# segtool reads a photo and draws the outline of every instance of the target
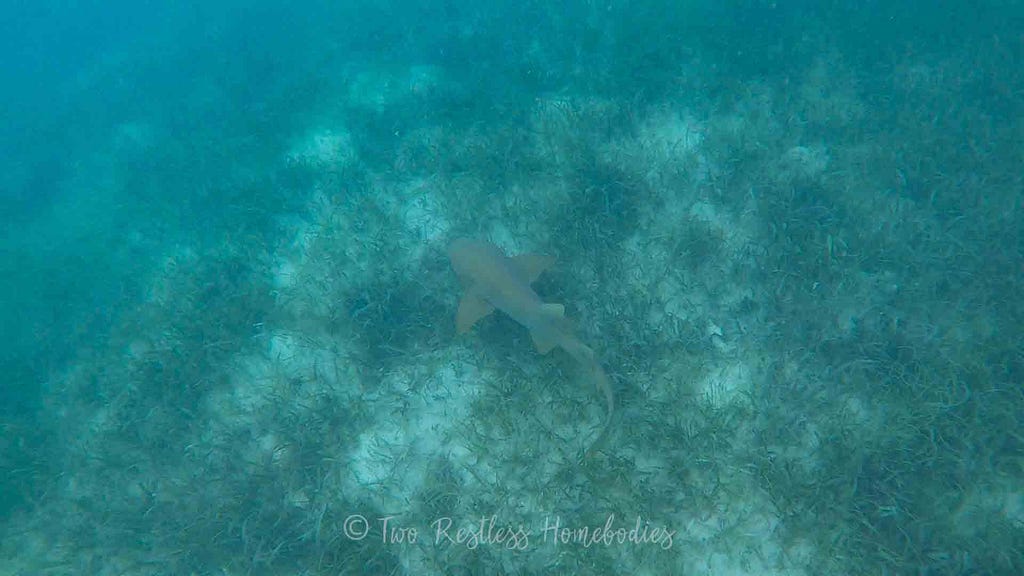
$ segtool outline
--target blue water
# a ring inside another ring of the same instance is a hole
[[[293,574],[696,573],[1013,574],[1024,571],[1024,440],[1019,433],[1024,369],[1024,188],[1021,177],[1024,100],[1024,6],[1019,2],[539,2],[210,2],[194,5],[44,1],[0,5],[0,431],[0,574]],[[452,329],[460,289],[444,255],[447,242],[461,236],[488,238],[507,252],[556,254],[560,263],[534,286],[544,300],[561,303],[614,382],[617,416],[596,454],[579,459],[604,416],[604,404],[566,354],[537,355],[524,328],[499,313],[485,319],[466,337]],[[631,527],[637,517],[674,533],[673,543],[544,541],[546,521],[557,516],[564,525]],[[436,537],[440,517],[468,525],[490,516],[533,536],[519,551],[478,533],[478,547]],[[379,519],[392,513],[421,534],[382,533]],[[352,517],[368,517],[371,539],[347,531]]]

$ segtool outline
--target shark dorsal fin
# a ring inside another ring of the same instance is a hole
[[[564,305],[560,304],[550,303],[545,303],[541,305],[543,313],[546,315],[557,318],[564,318]]]

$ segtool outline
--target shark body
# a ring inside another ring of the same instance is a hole
[[[555,347],[560,347],[576,359],[603,393],[607,404],[607,420],[605,429],[594,445],[603,437],[614,410],[614,397],[609,380],[591,348],[582,343],[574,334],[571,324],[564,316],[564,305],[543,302],[531,286],[541,273],[555,264],[552,256],[525,254],[509,257],[491,242],[468,239],[455,239],[448,249],[451,264],[460,278],[465,291],[456,316],[457,331],[464,334],[481,318],[498,309],[527,328],[538,351],[543,355]]]

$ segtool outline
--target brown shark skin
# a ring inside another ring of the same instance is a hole
[[[561,347],[579,362],[605,396],[608,412],[605,428],[588,450],[589,453],[605,436],[614,410],[614,397],[609,380],[591,348],[582,343],[572,332],[570,324],[563,316],[563,306],[554,304],[545,304],[530,285],[542,271],[554,264],[554,259],[546,256],[532,255],[507,256],[495,245],[487,241],[459,238],[451,243],[448,252],[452,266],[460,278],[465,291],[457,317],[458,332],[462,333],[471,328],[474,322],[497,308],[530,330],[531,335],[540,353],[546,353],[553,346]]]

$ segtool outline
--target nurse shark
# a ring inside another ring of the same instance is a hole
[[[510,257],[491,242],[461,238],[453,241],[448,250],[450,261],[464,288],[464,292],[455,318],[458,334],[466,333],[479,319],[498,309],[528,329],[538,351],[544,355],[557,346],[569,353],[581,366],[605,397],[607,408],[607,420],[601,434],[588,450],[592,450],[607,432],[614,410],[614,394],[609,380],[591,348],[582,343],[573,332],[571,323],[564,317],[564,305],[543,302],[531,286],[541,273],[554,264],[554,257],[532,254],[522,254]]]

